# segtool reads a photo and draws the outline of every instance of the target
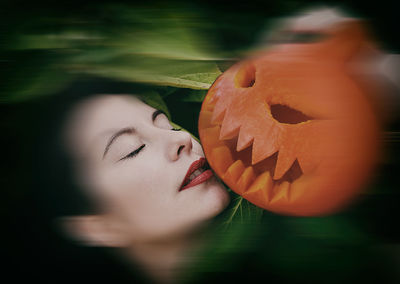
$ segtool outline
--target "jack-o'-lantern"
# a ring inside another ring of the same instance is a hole
[[[361,86],[350,73],[349,62],[368,43],[363,28],[358,21],[346,21],[324,31],[322,41],[310,43],[279,45],[265,52],[236,64],[222,74],[210,88],[202,106],[199,121],[199,134],[208,162],[217,174],[231,189],[259,207],[281,214],[304,216],[322,215],[338,211],[358,194],[370,175],[377,157],[379,128],[376,118]]]

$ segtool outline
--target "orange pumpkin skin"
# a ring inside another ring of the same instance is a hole
[[[222,74],[211,87],[203,103],[199,119],[199,134],[207,160],[215,172],[231,189],[259,207],[281,214],[303,216],[311,216],[329,214],[339,210],[357,196],[370,175],[377,158],[379,129],[376,117],[361,88],[348,72],[348,62],[366,42],[362,27],[354,20],[325,31],[327,39],[319,43],[282,45],[254,57],[238,63]]]

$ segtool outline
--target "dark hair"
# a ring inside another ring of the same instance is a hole
[[[40,104],[40,113],[39,122],[36,126],[35,135],[35,141],[32,150],[34,154],[32,167],[34,174],[35,186],[39,199],[40,207],[45,211],[45,215],[53,219],[57,217],[86,214],[98,212],[96,206],[79,186],[75,177],[72,158],[65,147],[62,137],[62,133],[65,127],[65,123],[73,108],[81,101],[100,94],[134,94],[142,100],[140,94],[146,91],[146,86],[140,86],[133,84],[117,82],[101,79],[89,79],[76,82],[63,92],[49,97],[43,98]]]
[[[146,282],[142,273],[130,264],[125,264],[124,260],[114,256],[115,251],[111,248],[96,248],[77,246],[74,241],[70,241],[55,221],[57,217],[86,214],[96,211],[95,205],[75,181],[73,167],[73,162],[60,141],[60,134],[72,108],[81,101],[97,94],[143,94],[150,90],[154,90],[154,87],[108,80],[101,78],[82,78],[68,86],[64,91],[19,103],[2,104],[2,118],[3,133],[2,161],[4,165],[2,181],[2,204],[4,235],[6,244],[4,257],[8,260],[4,273],[9,272],[11,277],[18,283],[30,279],[39,279],[43,282],[71,283],[71,281],[90,282],[139,283]]]

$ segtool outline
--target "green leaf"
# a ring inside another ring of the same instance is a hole
[[[65,49],[80,48],[83,44],[94,43],[98,42],[104,38],[100,33],[98,35],[82,30],[66,30],[56,33],[47,33],[25,34],[21,34],[15,39],[11,49],[18,50],[44,50]]]
[[[141,96],[145,102],[147,104],[155,108],[156,109],[163,111],[168,117],[170,120],[171,116],[167,106],[159,93],[155,91],[149,91],[142,94],[141,95]]]
[[[7,72],[3,79],[9,86],[2,94],[3,100],[22,100],[57,91],[68,83],[67,78],[89,74],[124,81],[202,90],[206,90],[221,73],[214,61],[223,60],[206,34],[202,33],[203,23],[192,19],[202,17],[197,11],[183,8],[168,10],[116,4],[105,4],[92,9],[93,15],[80,14],[64,17],[42,14],[34,18],[27,24],[23,23],[15,27],[15,32],[9,36],[2,49],[20,54],[30,53],[30,57],[18,64],[12,63],[18,70],[18,76],[11,79]],[[43,54],[48,54],[52,59],[48,60]],[[53,58],[55,53],[58,58]],[[19,81],[14,83],[15,78]]]
[[[203,102],[208,90],[189,90],[181,97],[181,101],[188,102],[200,103]]]
[[[158,90],[160,94],[163,98],[164,99],[173,94],[178,90],[182,89],[180,88],[173,87],[167,86],[161,86],[156,89]]]
[[[256,206],[245,199],[241,196],[237,195],[231,203],[231,208],[227,210],[226,219],[223,224],[228,227],[235,223],[244,224],[248,224],[257,223],[261,220],[264,210]]]
[[[201,17],[198,12],[194,13],[189,10],[176,8],[168,10],[143,8],[137,7],[134,9],[121,5],[112,5],[106,7],[107,13],[111,13],[112,17],[125,25],[118,25],[118,29],[109,28],[109,31],[114,38],[112,45],[119,49],[123,49],[129,54],[133,54],[172,59],[205,61],[220,59],[216,53],[216,49],[213,43],[201,33],[202,26],[198,24],[200,22],[192,20]]]
[[[150,92],[142,93],[141,96],[145,102],[146,103],[151,106],[155,108],[163,111],[168,117],[171,120],[171,116],[167,106],[162,97],[158,92],[154,91],[148,91]],[[200,143],[200,140],[190,132],[185,129],[179,125],[171,121],[170,120],[170,123],[173,127],[182,130],[180,131],[185,131],[189,133],[196,141]]]
[[[108,62],[104,63],[81,64],[77,63],[72,66],[74,72],[85,73],[104,77],[120,79],[126,81],[148,83],[165,86],[170,86],[182,88],[201,89],[208,89],[215,80],[221,73],[215,63],[204,61],[182,60],[175,60],[149,57],[129,55],[114,58]]]

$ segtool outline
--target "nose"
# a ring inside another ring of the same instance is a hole
[[[167,154],[168,158],[172,161],[174,161],[178,160],[181,156],[185,154],[189,154],[192,150],[193,145],[192,142],[192,138],[190,134],[188,132],[184,131],[171,131],[171,132],[168,138],[167,149]]]

